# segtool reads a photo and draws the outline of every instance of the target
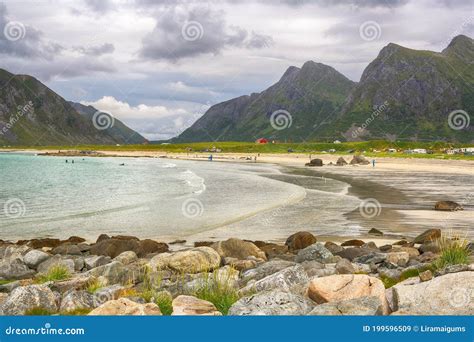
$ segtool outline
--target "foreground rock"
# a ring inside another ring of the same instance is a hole
[[[248,285],[239,291],[243,294],[259,292],[277,289],[285,291],[290,291],[299,285],[307,284],[308,280],[309,282],[308,276],[304,269],[302,265],[296,265],[284,269],[276,273],[270,275],[262,279]]]
[[[11,280],[24,279],[31,278],[36,272],[32,270],[19,259],[15,259],[10,261],[8,260],[4,260],[0,261],[0,278]]]
[[[332,258],[333,254],[320,243],[316,243],[299,251],[296,257],[296,262],[311,261],[313,260],[323,262],[328,260]]]
[[[57,299],[56,295],[52,292],[50,288],[44,285],[27,285],[29,286],[16,287],[11,293],[2,306],[3,315],[23,315],[32,309],[39,308],[45,309],[51,312],[56,312],[58,308]]]
[[[454,211],[463,210],[463,206],[453,201],[439,201],[435,203],[434,209],[440,211]]]
[[[384,314],[388,314],[389,310],[387,301],[385,297],[385,288],[381,280],[366,275],[357,274],[353,275],[335,275],[319,278],[312,279],[309,284],[307,295],[315,302],[320,304],[337,301],[354,299],[359,297],[374,296],[379,298],[382,304]]]
[[[150,265],[154,270],[159,269],[170,268],[178,272],[185,273],[197,273],[206,272],[218,268],[221,263],[221,257],[213,248],[207,247],[197,247],[189,250],[180,251],[173,253],[168,253],[161,255],[160,254],[154,257],[150,260]]]
[[[316,243],[317,240],[315,236],[309,232],[303,231],[294,234],[287,238],[285,245],[287,245],[289,250],[292,251],[297,251],[301,249],[303,249],[315,243]]]
[[[295,262],[288,261],[284,260],[274,259],[264,263],[262,263],[255,268],[245,271],[241,275],[242,283],[246,283],[251,280],[255,280],[257,281],[280,271],[296,264]]]
[[[173,309],[172,315],[195,315],[216,316],[220,316],[222,315],[213,304],[207,301],[199,299],[193,296],[181,295],[174,299],[172,303]]]
[[[351,161],[350,162],[351,165],[366,165],[370,164],[369,160],[367,160],[364,156],[360,155],[354,155]]]
[[[215,249],[222,258],[229,257],[240,259],[245,259],[251,256],[265,260],[267,259],[265,253],[257,247],[254,243],[234,238],[231,238],[225,241],[220,241],[215,243],[210,246]]]
[[[322,304],[315,307],[308,315],[343,315],[366,316],[383,315],[383,306],[381,301],[379,297],[370,296],[368,297],[363,297],[347,300],[339,301],[328,303]]]
[[[154,241],[148,239],[140,240],[134,237],[118,237],[108,238],[104,236],[100,236],[96,244],[92,245],[90,250],[90,254],[95,255],[102,255],[114,258],[126,251],[134,251],[139,257],[143,257],[151,253],[160,253],[167,252],[169,249],[167,244]]]
[[[36,269],[38,265],[45,261],[51,257],[49,254],[44,252],[40,250],[31,250],[24,255],[23,260],[25,264],[29,267],[33,269]]]
[[[305,315],[311,311],[315,304],[303,296],[296,294],[279,290],[274,290],[272,291],[261,292],[257,294],[242,298],[232,305],[229,311],[229,315]]]
[[[156,304],[152,303],[141,304],[126,298],[120,298],[120,299],[109,301],[103,304],[90,312],[88,315],[149,315],[161,315],[161,312],[159,308]]]
[[[406,284],[400,283],[391,288],[393,299],[393,309],[397,314],[410,315],[425,315],[429,314],[442,315],[474,315],[474,272],[466,271],[468,272],[451,273],[441,276],[416,284]]]
[[[414,243],[419,244],[423,244],[435,241],[441,237],[441,230],[439,229],[429,229],[419,235],[414,239]]]

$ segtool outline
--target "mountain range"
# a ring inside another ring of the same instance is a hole
[[[304,63],[301,68],[290,66],[278,82],[262,92],[239,97],[214,105],[198,120],[173,141],[177,142],[200,141],[251,141],[262,137],[283,141],[308,141],[337,139],[351,141],[377,139],[444,140],[469,142],[474,141],[474,128],[469,123],[469,114],[474,110],[474,46],[471,38],[460,34],[441,52],[410,49],[391,43],[382,49],[376,59],[366,67],[359,82],[352,82],[332,67],[311,61]],[[457,117],[448,115],[454,111],[462,111]]]
[[[474,48],[473,39],[460,34],[441,52],[410,49],[391,43],[384,47],[375,59],[365,69],[359,82],[353,82],[330,66],[310,61],[303,64],[301,68],[290,66],[277,82],[262,92],[242,96],[211,106],[203,116],[171,142],[226,141],[252,141],[262,137],[273,140],[290,142],[343,140],[350,141],[378,139],[395,140],[436,140],[474,142],[474,126],[470,122],[470,116],[474,111]],[[0,68],[0,145],[65,145],[88,144],[136,144],[147,143],[146,139],[116,118],[112,119],[112,123],[103,128],[97,125],[97,113],[102,113],[93,107],[67,101],[31,75],[15,75]]]
[[[137,144],[146,142],[146,139],[126,126],[117,118],[113,118],[112,123],[105,127],[94,125],[93,117],[96,112],[104,114],[91,106],[84,106],[78,103],[68,102],[34,77],[26,75],[15,75],[0,68],[0,145],[66,145],[89,144],[123,144],[132,143]]]

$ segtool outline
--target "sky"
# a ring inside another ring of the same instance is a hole
[[[364,69],[390,41],[409,48],[442,51],[458,33],[474,37],[474,0],[362,0],[358,1],[340,0],[263,0],[205,1],[131,0],[118,1],[106,0],[18,0],[0,2],[0,67],[14,73],[32,75],[66,99],[90,105],[110,113],[150,140],[163,140],[178,135],[204,114],[211,105],[239,96],[261,91],[277,81],[289,66],[300,66],[306,61],[311,60],[332,66],[351,80],[358,81]]]

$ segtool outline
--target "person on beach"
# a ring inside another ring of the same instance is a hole
[[[373,159],[372,162],[373,167],[375,167],[375,159]]]
[[[65,162],[68,163],[68,162],[67,158]]]
[[[213,158],[212,154],[211,154],[208,159],[210,160],[208,161],[212,161],[213,159]]]

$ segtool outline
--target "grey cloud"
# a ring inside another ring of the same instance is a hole
[[[44,40],[42,32],[32,27],[20,22],[11,21],[8,16],[8,12],[5,4],[0,3],[0,54],[20,57],[25,58],[41,58],[50,60],[54,58],[55,55],[61,53],[64,47],[57,43],[48,42]]]
[[[272,37],[268,35],[264,35],[256,33],[252,31],[251,37],[250,38],[247,43],[247,47],[250,48],[254,48],[258,49],[268,47],[274,45],[274,41]]]
[[[114,5],[111,1],[107,0],[85,0],[85,4],[87,8],[99,14],[104,14],[108,12],[113,9],[114,9]]]
[[[114,52],[115,48],[113,44],[109,43],[105,43],[100,45],[94,46],[83,47],[83,46],[74,47],[73,49],[85,55],[100,56],[104,54],[108,54]]]
[[[242,47],[261,48],[265,47],[264,40],[268,43],[274,41],[268,36],[258,35],[254,32],[249,40],[248,38],[249,34],[246,30],[237,26],[228,26],[224,19],[224,13],[221,11],[214,11],[205,7],[194,7],[190,9],[184,8],[178,6],[165,9],[158,18],[154,30],[143,38],[142,45],[139,54],[143,59],[158,60],[167,60],[176,61],[182,58],[191,57],[206,54],[217,54],[227,47]]]

